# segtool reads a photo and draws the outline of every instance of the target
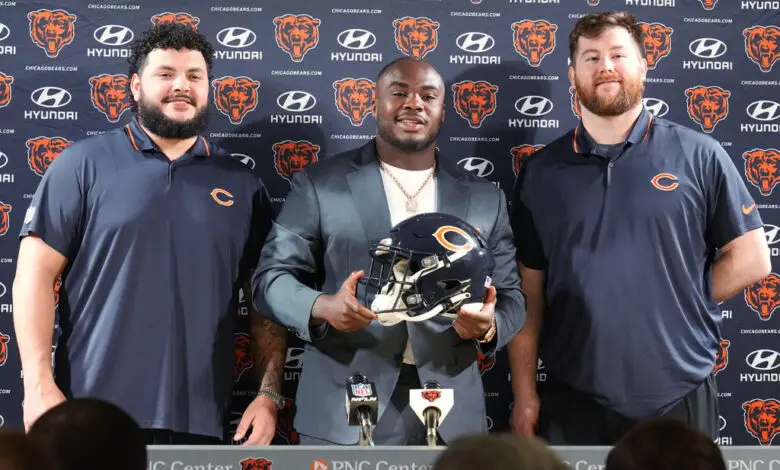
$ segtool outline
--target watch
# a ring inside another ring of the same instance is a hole
[[[491,341],[494,337],[497,331],[495,315],[493,315],[491,319],[491,325],[487,332],[483,336],[483,337],[477,340],[481,343],[487,343]]]
[[[271,399],[275,404],[278,410],[282,410],[285,405],[285,400],[283,396],[271,390],[267,389],[262,389],[258,391],[258,396],[264,395]]]

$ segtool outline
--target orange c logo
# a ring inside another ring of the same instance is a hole
[[[677,181],[677,177],[669,173],[661,173],[652,178],[651,183],[658,189],[664,191],[672,191],[680,185],[675,181]],[[667,179],[673,181],[671,184],[662,184],[660,180]]]
[[[438,228],[433,235],[440,245],[447,249],[453,251],[470,250],[474,247],[471,239],[467,233],[461,229],[453,226],[446,225]],[[446,239],[446,235],[453,232],[459,235],[465,239],[465,243],[458,245],[455,244]]]
[[[215,188],[210,194],[215,201],[219,204],[225,206],[231,206],[235,203],[232,199],[233,195],[227,191],[223,189]],[[231,199],[223,199],[218,196],[223,195]]]

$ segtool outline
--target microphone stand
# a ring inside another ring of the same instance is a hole
[[[371,426],[371,422],[369,418],[369,414],[361,411],[360,416],[360,437],[359,446],[365,446],[374,447],[375,445],[373,441]]]

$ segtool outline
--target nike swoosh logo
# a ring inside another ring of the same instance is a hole
[[[742,208],[742,210],[743,214],[747,215],[751,213],[755,207],[757,205],[754,203],[748,207],[745,207],[743,203]]]

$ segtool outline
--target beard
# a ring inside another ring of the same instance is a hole
[[[196,115],[192,118],[185,121],[177,121],[172,119],[165,115],[160,106],[145,99],[142,92],[138,104],[138,117],[140,122],[153,133],[163,138],[174,139],[187,139],[198,135],[204,132],[207,128],[209,120],[209,107],[204,105],[202,109],[196,111]]]
[[[596,115],[604,117],[611,117],[620,115],[630,110],[641,101],[644,90],[644,84],[641,79],[623,78],[619,83],[620,88],[615,95],[607,96],[599,95],[594,84],[591,88],[587,88],[575,79],[575,85],[576,91],[582,106],[586,108],[591,112]]]
[[[377,119],[377,135],[394,147],[407,152],[417,152],[426,149],[435,143],[441,129],[440,125],[431,130],[420,138],[416,136],[405,138],[396,136],[394,128],[396,124],[394,120]]]

